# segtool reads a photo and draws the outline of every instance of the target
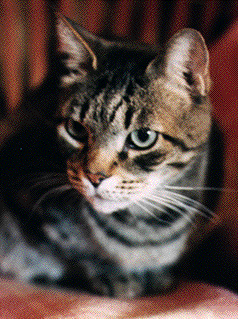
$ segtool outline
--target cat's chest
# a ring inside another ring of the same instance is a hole
[[[133,215],[129,212],[125,211],[116,213],[112,215],[100,216],[88,207],[83,210],[86,220],[92,242],[96,242],[96,249],[100,250],[100,254],[107,256],[110,259],[119,263],[123,269],[129,272],[136,270],[144,271],[146,269],[155,269],[169,265],[177,260],[184,249],[186,241],[189,235],[188,229],[189,223],[183,219],[179,218],[174,223],[169,226],[158,222],[156,219],[146,218],[142,215],[138,216]]]

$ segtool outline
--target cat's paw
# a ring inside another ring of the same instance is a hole
[[[151,269],[153,270],[148,270],[143,273],[144,291],[144,295],[152,295],[154,294],[163,293],[171,289],[175,284],[175,279],[173,275],[168,271],[159,271],[156,269]]]
[[[113,275],[109,276],[108,274],[103,276],[99,277],[93,279],[92,284],[93,290],[97,293],[118,298],[130,298],[130,299],[147,295],[166,292],[164,291],[171,289],[174,283],[174,278],[168,273],[163,273],[156,271],[147,271],[143,273],[132,273],[127,275],[121,274],[117,276]]]
[[[119,276],[102,276],[99,278],[95,278],[92,282],[93,289],[95,292],[100,294],[118,298],[135,298],[142,295],[143,293],[144,288],[142,283],[135,278],[131,278],[125,275],[121,275]]]

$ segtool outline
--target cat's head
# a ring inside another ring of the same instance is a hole
[[[65,71],[61,79],[63,95],[61,102],[60,116],[65,119],[58,129],[58,134],[70,151],[68,162],[68,177],[73,186],[89,200],[95,209],[107,214],[126,207],[136,200],[155,190],[182,178],[183,172],[189,169],[192,163],[204,150],[204,146],[208,141],[211,123],[210,106],[208,95],[210,87],[208,50],[200,33],[191,29],[185,29],[175,35],[168,43],[164,50],[159,53],[144,46],[134,46],[102,40],[86,31],[73,22],[65,18],[59,18],[58,23],[59,47]],[[192,176],[200,175],[200,171],[193,171]]]

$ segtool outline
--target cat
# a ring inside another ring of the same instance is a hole
[[[208,51],[202,35],[193,29],[183,29],[172,37],[163,50],[146,46],[104,40],[90,33],[68,18],[57,16],[57,29],[60,78],[59,91],[51,93],[57,94],[59,101],[52,121],[46,121],[40,117],[23,127],[4,144],[0,154],[1,185],[4,207],[1,214],[0,267],[2,275],[9,275],[28,282],[49,284],[86,290],[105,295],[130,298],[166,291],[174,285],[173,267],[179,263],[182,257],[189,249],[189,241],[194,232],[205,225],[214,214],[204,203],[211,153],[210,144],[212,128],[211,105],[209,98],[210,84]],[[48,101],[47,107],[54,108],[53,101]],[[42,95],[39,101],[44,105]]]

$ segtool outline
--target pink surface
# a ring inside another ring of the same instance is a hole
[[[72,293],[60,293],[56,291],[48,291],[41,289],[37,289],[24,285],[7,281],[0,281],[0,287],[1,291],[0,298],[0,319],[72,319],[91,318],[95,319],[120,318],[167,318],[195,319],[216,318],[223,319],[238,318],[238,296],[237,296],[226,290],[199,283],[183,283],[174,291],[167,295],[147,298],[143,298],[136,300],[117,300],[86,295],[76,295]]]

